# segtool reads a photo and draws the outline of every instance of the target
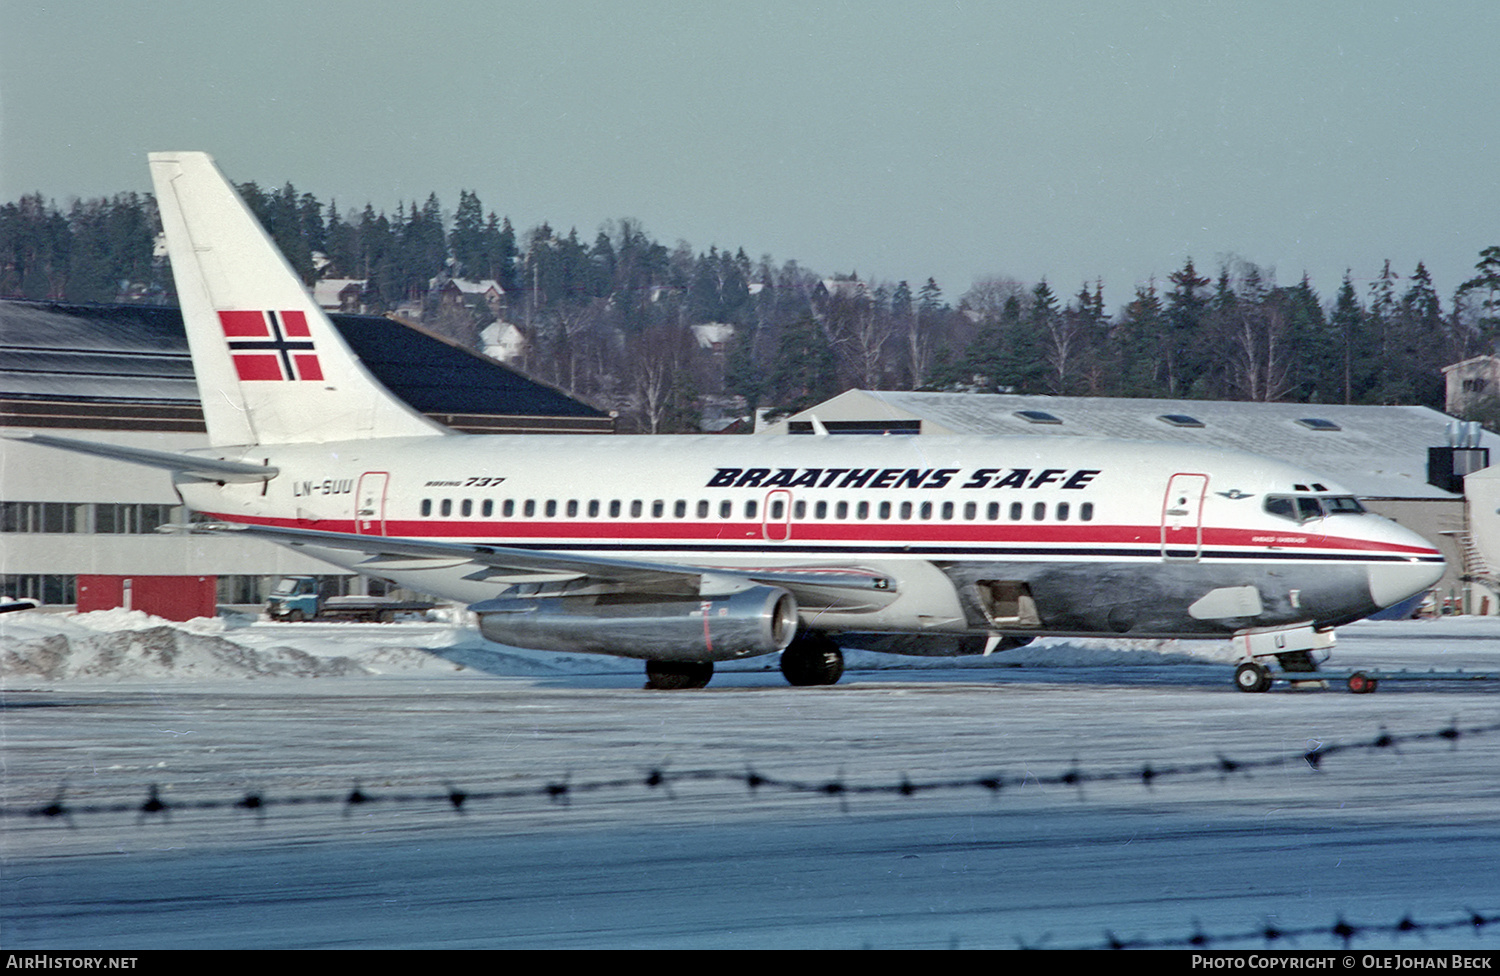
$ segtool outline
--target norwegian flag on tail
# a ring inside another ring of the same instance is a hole
[[[218,312],[239,379],[243,381],[320,381],[324,378],[304,312],[295,310],[279,311],[236,311]]]

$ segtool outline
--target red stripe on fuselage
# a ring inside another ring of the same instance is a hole
[[[768,550],[805,545],[890,546],[896,555],[905,547],[956,545],[1061,545],[1080,549],[1137,546],[1152,550],[1160,549],[1159,526],[1103,525],[903,523],[895,522],[838,523],[794,522],[789,540],[766,541],[761,522],[660,522],[645,520],[612,522],[483,520],[385,520],[385,536],[417,540],[466,541],[501,545],[594,542],[606,547],[626,542],[700,543],[707,548],[719,543],[764,542]],[[1429,557],[1441,555],[1436,549],[1348,537],[1204,527],[1202,549],[1254,550],[1308,554],[1322,552]],[[252,524],[354,534],[356,525],[352,519],[307,520],[215,514],[215,518]]]

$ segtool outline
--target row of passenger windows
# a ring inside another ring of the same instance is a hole
[[[1075,510],[1070,502],[1046,503],[990,502],[981,507],[979,502],[902,502],[792,501],[789,510],[786,500],[774,497],[766,506],[764,517],[767,521],[798,520],[850,520],[890,519],[909,520],[976,521],[982,519],[989,521],[1024,521],[1028,515],[1033,522],[1051,519],[1059,521],[1092,521],[1094,512],[1093,502],[1081,502]],[[729,519],[734,517],[735,503],[729,500],[713,501],[621,500],[501,500],[443,499],[423,499],[420,508],[422,517],[473,517],[476,513],[483,518],[526,518],[644,518],[659,519],[669,517],[683,519],[687,517]],[[753,520],[762,517],[758,500],[742,502],[743,519]]]

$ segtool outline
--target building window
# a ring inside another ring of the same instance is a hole
[[[35,599],[45,604],[59,605],[64,604],[76,604],[76,576],[56,574],[16,574],[12,575],[0,575],[0,594],[21,598]]]

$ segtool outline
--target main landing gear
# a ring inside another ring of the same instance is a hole
[[[680,662],[648,660],[645,665],[647,678],[644,688],[652,690],[683,690],[704,688],[710,681],[714,672],[713,662]]]
[[[781,655],[780,667],[785,678],[793,686],[831,685],[839,681],[844,669],[843,655],[837,643],[827,634],[808,632],[797,636]]]
[[[794,686],[832,685],[839,680],[844,670],[842,651],[834,639],[822,633],[809,632],[800,635],[781,653],[780,668],[788,683]],[[682,690],[701,689],[709,683],[714,673],[713,662],[671,661],[647,660],[646,665],[646,681],[644,687],[649,690]]]

